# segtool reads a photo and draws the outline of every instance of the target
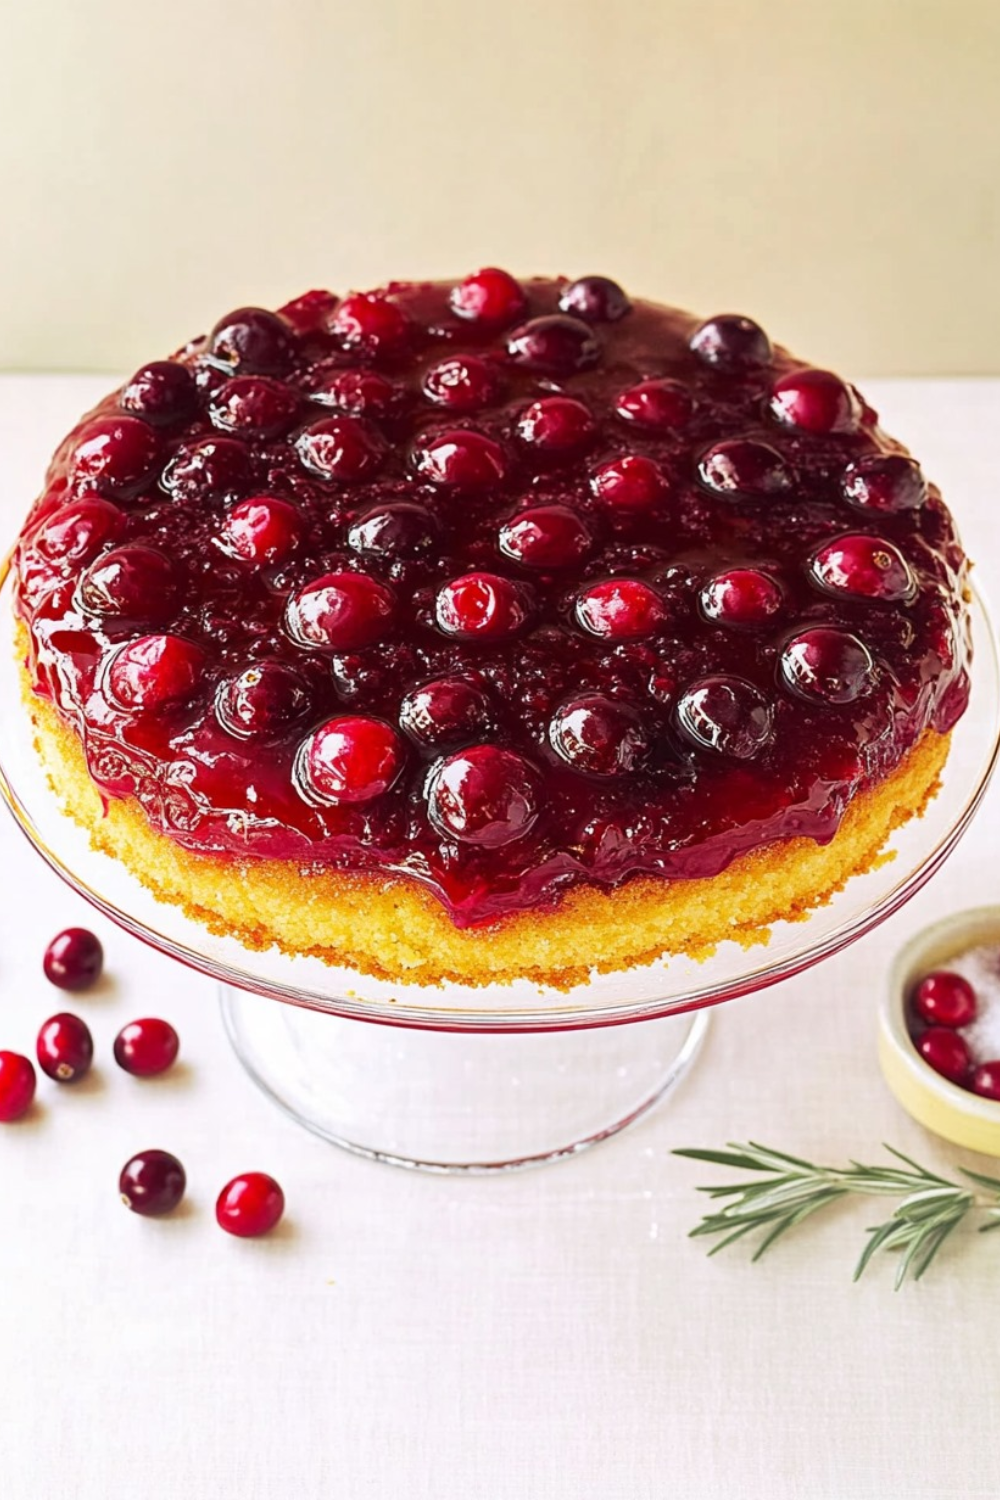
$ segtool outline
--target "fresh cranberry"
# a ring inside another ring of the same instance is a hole
[[[303,677],[292,667],[280,661],[263,660],[221,683],[215,698],[216,716],[224,729],[235,736],[248,739],[265,739],[283,733],[302,719],[311,705],[311,694]]]
[[[377,432],[363,418],[340,416],[320,420],[302,432],[296,441],[296,449],[305,467],[321,478],[350,482],[367,478],[379,469],[384,459],[385,447]]]
[[[521,441],[536,452],[549,456],[559,456],[580,451],[591,442],[595,430],[593,418],[588,408],[580,401],[565,396],[548,396],[535,401],[522,412],[517,422],[517,432]]]
[[[330,322],[330,331],[347,348],[358,348],[376,356],[401,352],[410,342],[414,331],[410,320],[402,309],[381,292],[351,294],[340,303]]]
[[[424,439],[413,452],[414,468],[420,477],[437,485],[459,489],[487,489],[502,482],[506,468],[503,450],[497,442],[481,433],[466,428],[438,432]]]
[[[325,575],[308,583],[288,600],[285,617],[287,632],[296,643],[307,648],[334,649],[351,649],[372,644],[385,636],[392,624],[395,612],[395,596],[387,586],[362,573],[340,572]]]
[[[400,706],[400,723],[405,732],[420,745],[435,749],[467,743],[486,736],[493,726],[493,715],[489,699],[484,691],[465,677],[445,677],[428,682],[408,693]]]
[[[781,671],[787,685],[803,697],[837,705],[850,703],[868,691],[874,685],[875,671],[872,655],[864,643],[854,634],[835,626],[815,626],[801,632],[786,643],[781,655]]]
[[[473,355],[454,355],[438,361],[424,375],[422,389],[427,398],[436,404],[458,413],[472,412],[490,404],[497,393],[498,383],[495,369],[484,360]]]
[[[772,712],[766,700],[756,687],[741,678],[715,675],[691,684],[677,700],[676,717],[680,729],[695,746],[712,750],[722,755],[741,760],[753,758],[765,747],[772,735]]]
[[[107,676],[108,696],[117,707],[130,711],[154,712],[190,697],[200,684],[205,665],[205,654],[201,647],[186,638],[169,634],[156,634],[142,637],[120,648],[111,661]]]
[[[640,580],[625,578],[614,578],[593,585],[580,595],[576,604],[576,617],[584,629],[593,635],[613,640],[634,639],[652,634],[665,622],[666,614],[662,599],[655,589]]]
[[[977,1004],[974,988],[966,979],[954,972],[943,970],[933,972],[922,979],[914,991],[913,1006],[918,1016],[929,1025],[956,1028],[968,1025],[976,1018]]]
[[[186,1189],[186,1174],[180,1161],[170,1153],[157,1149],[150,1149],[133,1156],[122,1169],[119,1180],[119,1192],[125,1206],[139,1215],[154,1217],[170,1213],[180,1204]]]
[[[798,369],[779,379],[773,387],[770,403],[771,413],[781,424],[818,435],[853,432],[857,428],[861,414],[861,404],[852,388],[831,372],[817,369]]]
[[[860,457],[848,464],[842,476],[840,485],[842,496],[858,510],[895,513],[916,509],[923,505],[927,497],[927,485],[919,466],[912,458],[899,454],[868,454]]]
[[[370,370],[348,370],[336,370],[310,389],[308,399],[319,404],[332,407],[345,415],[381,419],[393,414],[399,399],[399,394],[393,384],[382,375]]]
[[[444,835],[462,842],[486,848],[501,847],[527,834],[537,819],[539,811],[539,790],[537,774],[532,766],[517,753],[490,744],[470,746],[446,758],[435,767],[428,786],[428,815],[435,828]]]
[[[665,378],[644,380],[622,391],[616,400],[615,409],[619,417],[634,426],[652,432],[664,432],[683,427],[689,420],[694,409],[690,393],[678,382]]]
[[[115,1039],[113,1049],[116,1062],[127,1073],[140,1077],[156,1076],[168,1070],[176,1060],[179,1049],[179,1037],[173,1026],[161,1018],[143,1018],[130,1023],[121,1029]]]
[[[291,330],[282,318],[269,310],[253,307],[244,307],[229,313],[216,324],[209,338],[209,354],[214,364],[239,374],[282,375],[288,371],[293,360],[295,344]]]
[[[621,776],[639,769],[648,758],[652,747],[650,735],[639,713],[626,703],[590,693],[563,704],[556,712],[550,724],[549,735],[553,748],[574,770],[602,777]]]
[[[703,486],[715,494],[727,499],[776,496],[788,491],[793,485],[793,475],[781,455],[768,444],[748,439],[734,439],[717,443],[702,454],[698,464],[698,476]]]
[[[286,303],[279,310],[280,315],[296,333],[314,333],[323,331],[328,323],[330,317],[337,304],[338,298],[328,290],[320,289],[313,289]]]
[[[274,496],[260,495],[240,502],[227,512],[222,527],[222,535],[227,551],[246,562],[258,566],[274,565],[286,561],[300,545],[304,529],[302,513],[292,504]]]
[[[1000,1101],[1000,1060],[991,1060],[981,1064],[974,1069],[969,1084],[972,1091],[978,1095],[994,1100]]]
[[[554,314],[533,319],[514,330],[508,339],[507,348],[512,360],[528,369],[547,374],[568,375],[593,366],[600,361],[601,346],[588,324],[577,318],[559,314]]]
[[[251,476],[250,465],[245,446],[236,439],[207,437],[179,447],[163,472],[162,484],[174,500],[189,502],[225,501],[236,496],[247,487]]]
[[[121,621],[164,622],[175,613],[180,587],[174,566],[163,552],[148,546],[133,544],[114,549],[101,556],[83,573],[77,593],[81,604],[87,612]]]
[[[123,388],[119,402],[122,409],[157,427],[166,427],[186,420],[192,416],[197,406],[197,389],[191,371],[175,360],[153,361],[141,367]]]
[[[364,515],[351,526],[347,535],[348,544],[361,555],[392,559],[413,559],[430,554],[440,541],[440,526],[435,516],[424,507],[404,501],[375,508]]]
[[[319,727],[303,742],[298,759],[299,775],[316,801],[332,804],[366,802],[384,793],[396,780],[403,766],[404,752],[400,739],[391,726],[382,720],[370,717],[349,715],[332,718]]]
[[[438,592],[435,608],[436,621],[442,632],[460,639],[508,638],[521,629],[528,617],[528,606],[523,590],[510,579],[488,572],[472,572],[448,581]]]
[[[37,539],[38,550],[49,560],[82,566],[92,561],[105,547],[119,539],[125,527],[125,516],[117,506],[106,500],[92,496],[80,500],[57,511],[48,518]]]
[[[284,1213],[285,1199],[281,1187],[273,1177],[261,1172],[251,1172],[237,1176],[222,1189],[216,1204],[216,1219],[220,1227],[228,1233],[237,1237],[250,1238],[263,1236],[275,1228]]]
[[[47,1076],[59,1083],[69,1083],[81,1079],[91,1068],[94,1049],[92,1036],[85,1022],[71,1013],[60,1013],[47,1020],[39,1031],[36,1047],[38,1064]]]
[[[508,272],[489,266],[468,276],[452,290],[450,300],[453,311],[463,318],[497,329],[508,325],[523,314],[527,305],[524,293],[519,283]]]
[[[46,978],[54,985],[64,990],[76,992],[90,988],[100,977],[103,967],[103,949],[98,937],[86,928],[73,927],[62,931],[52,939],[44,953],[43,968]]]
[[[96,490],[112,499],[125,499],[136,496],[156,475],[160,458],[160,442],[153,428],[136,416],[103,417],[87,423],[80,434],[73,457],[74,478],[80,486]]]
[[[701,592],[701,608],[708,618],[721,624],[742,627],[763,624],[774,618],[781,611],[782,595],[778,585],[770,576],[756,569],[733,568],[716,575],[707,582]]]
[[[583,560],[592,551],[593,539],[590,529],[578,513],[566,506],[553,505],[532,507],[518,512],[503,525],[499,534],[499,549],[508,557],[526,567],[545,569],[557,569],[571,567]]]
[[[209,406],[209,414],[214,425],[222,431],[241,437],[255,439],[272,438],[287,432],[295,418],[299,402],[298,395],[282,382],[269,377],[241,375],[227,380],[212,396]]]
[[[593,275],[577,279],[564,288],[559,299],[560,310],[591,323],[616,322],[625,316],[631,309],[631,302],[622,287],[608,277]]]
[[[36,1076],[34,1068],[29,1059],[12,1051],[0,1050],[0,1123],[11,1123],[23,1117],[31,1106],[36,1090]]]
[[[737,374],[767,366],[772,358],[772,348],[768,336],[756,322],[744,316],[733,314],[721,314],[703,322],[695,331],[690,340],[690,348],[706,364],[724,374]]]
[[[968,1078],[972,1067],[972,1059],[966,1043],[956,1031],[940,1026],[932,1026],[922,1033],[916,1043],[917,1050],[930,1067],[953,1083],[964,1084]]]
[[[890,602],[911,598],[916,588],[914,577],[906,560],[895,545],[876,536],[861,534],[851,534],[838,537],[822,546],[814,555],[811,566],[814,577],[826,589],[833,592]]]
[[[667,481],[662,469],[654,460],[642,455],[625,455],[601,465],[593,474],[590,481],[593,494],[604,503],[619,510],[640,511],[649,509],[660,503],[667,491]]]

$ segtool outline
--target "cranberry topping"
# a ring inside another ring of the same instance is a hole
[[[493,713],[488,695],[472,681],[461,677],[447,677],[428,682],[410,692],[400,706],[400,725],[421,746],[439,749],[472,742],[486,735],[493,726]]]
[[[559,306],[562,311],[593,323],[617,322],[631,310],[631,302],[622,287],[608,277],[593,275],[577,279],[565,287],[559,299]]]
[[[314,731],[301,746],[297,762],[298,772],[310,794],[319,801],[332,804],[366,802],[386,792],[400,774],[404,759],[403,747],[399,737],[390,725],[381,720],[362,716],[342,716],[329,720]]]
[[[291,638],[302,647],[325,649],[350,649],[371,644],[385,636],[391,627],[395,612],[395,597],[387,586],[364,574],[343,572],[324,575],[306,585],[288,600],[285,616],[286,627]]]
[[[353,524],[347,534],[347,540],[352,549],[362,555],[381,558],[411,559],[430,554],[439,542],[441,528],[435,517],[425,507],[405,502],[373,509]]]
[[[226,731],[235,736],[248,739],[265,739],[285,733],[302,719],[311,706],[312,700],[308,685],[300,673],[286,663],[275,660],[263,660],[219,684],[215,701],[216,714],[219,722]]]
[[[589,444],[595,434],[595,425],[589,409],[581,402],[568,397],[550,396],[534,402],[522,412],[517,425],[517,431],[521,441],[541,454],[556,456],[577,452]]]
[[[53,561],[84,565],[96,557],[104,548],[118,540],[124,532],[126,524],[123,512],[110,502],[93,496],[78,501],[56,512],[48,519],[38,537],[36,545],[41,553]]]
[[[137,417],[119,416],[97,419],[88,423],[81,431],[73,457],[74,481],[78,489],[91,489],[114,499],[133,498],[155,477],[160,459],[160,442],[153,428]]]
[[[93,1060],[94,1046],[90,1030],[82,1019],[70,1013],[60,1013],[44,1023],[37,1036],[36,1053],[39,1066],[48,1077],[59,1083],[69,1083],[77,1081],[89,1071]]]
[[[593,549],[593,537],[590,529],[579,514],[565,506],[552,505],[532,507],[521,511],[505,523],[499,533],[499,549],[508,557],[526,567],[546,569],[570,568],[582,561]]]
[[[622,391],[617,398],[615,409],[619,417],[634,426],[655,433],[665,432],[684,427],[693,414],[693,402],[690,393],[677,381],[665,377],[643,381]]]
[[[943,970],[933,972],[921,980],[913,994],[913,1007],[920,1019],[929,1025],[956,1028],[968,1025],[975,1019],[977,1011],[976,995],[972,985],[959,974]]]
[[[794,482],[792,473],[781,455],[770,445],[753,440],[735,439],[717,443],[702,454],[698,464],[698,477],[707,490],[726,499],[740,500],[745,498],[778,496],[790,490]]]
[[[291,365],[294,353],[294,337],[289,327],[281,317],[271,311],[254,307],[244,307],[231,312],[215,325],[209,339],[209,355],[215,365],[239,374],[282,375]]]
[[[54,985],[65,990],[75,992],[90,988],[100,977],[103,967],[103,948],[97,936],[87,929],[75,927],[60,932],[47,946],[43,959],[43,970],[47,979]]]
[[[369,477],[378,470],[384,458],[384,447],[376,431],[361,418],[342,416],[322,419],[306,429],[296,440],[296,449],[305,467],[320,478],[351,482]]]
[[[222,529],[225,545],[231,554],[257,566],[272,565],[286,560],[297,548],[302,538],[303,524],[301,513],[291,503],[272,496],[262,495],[239,502],[227,513]]]
[[[237,376],[228,380],[213,393],[209,406],[209,414],[214,425],[224,432],[248,438],[263,439],[275,437],[287,431],[294,421],[299,404],[297,394],[280,381],[262,376]]]
[[[725,374],[737,374],[763,367],[771,362],[773,352],[767,335],[759,325],[745,316],[730,314],[721,314],[703,322],[695,331],[690,340],[690,348],[704,363]]]
[[[538,818],[540,795],[537,772],[522,756],[490,744],[472,746],[447,757],[434,768],[428,786],[428,810],[431,821],[442,833],[463,843],[488,848],[498,848],[525,836]]]
[[[956,1031],[940,1026],[932,1026],[922,1033],[916,1044],[917,1050],[930,1067],[953,1083],[964,1084],[972,1069],[972,1061],[967,1044]]]
[[[687,739],[698,748],[711,750],[739,760],[749,759],[760,753],[770,739],[772,731],[772,713],[764,697],[754,685],[739,678],[716,675],[690,685],[678,699],[676,713],[678,726]]]
[[[815,369],[799,369],[779,379],[773,387],[770,403],[771,414],[783,425],[814,434],[851,433],[857,428],[861,414],[861,406],[855,392],[837,376],[827,371]]]
[[[915,580],[906,560],[894,545],[874,535],[851,534],[833,539],[818,550],[812,559],[812,571],[817,581],[828,590],[869,599],[895,602],[910,598],[916,589]]]
[[[992,1060],[981,1064],[975,1068],[969,1081],[969,1086],[973,1092],[983,1097],[995,1100],[1000,1100],[1000,1060]]]
[[[197,390],[194,379],[189,369],[176,361],[165,360],[152,362],[141,367],[123,389],[120,399],[121,409],[157,427],[168,427],[186,420],[193,414],[197,406]]]
[[[250,477],[250,464],[244,444],[235,439],[210,437],[180,446],[163,472],[162,484],[175,501],[190,502],[226,501],[239,494],[248,484]]]
[[[84,609],[93,614],[122,621],[161,623],[171,618],[177,607],[179,583],[175,567],[163,552],[149,546],[129,545],[113,549],[99,557],[82,576],[78,590],[79,601]]]
[[[186,1188],[186,1174],[180,1161],[170,1153],[156,1148],[136,1154],[126,1163],[119,1176],[119,1193],[125,1206],[140,1216],[156,1217],[172,1212],[182,1201]]]
[[[176,1060],[179,1050],[179,1038],[175,1028],[163,1019],[150,1017],[131,1022],[120,1030],[114,1041],[113,1052],[118,1066],[128,1073],[138,1077],[158,1076],[171,1068]]]
[[[635,639],[652,634],[665,622],[666,614],[662,598],[655,589],[641,580],[622,578],[607,580],[596,584],[580,595],[576,605],[576,617],[581,626],[592,635],[613,640]]]
[[[601,346],[588,324],[577,318],[558,314],[535,318],[514,331],[508,339],[507,348],[512,360],[528,369],[548,374],[567,375],[592,367],[600,360]]]
[[[36,1091],[36,1076],[34,1068],[29,1059],[12,1051],[0,1050],[0,1123],[11,1123],[23,1117],[31,1107]]]
[[[435,433],[414,450],[413,461],[415,472],[422,478],[440,486],[459,489],[480,490],[498,485],[504,479],[505,465],[503,450],[493,439],[471,429],[456,429]]]
[[[592,694],[570,700],[558,709],[551,722],[549,730],[551,745],[574,770],[601,777],[619,777],[638,770],[648,760],[652,747],[650,734],[640,714],[627,703]]]
[[[472,355],[447,357],[434,365],[424,375],[423,390],[428,399],[457,413],[472,412],[488,405],[497,394],[498,382],[496,370],[482,359]]]
[[[527,305],[524,293],[519,283],[507,272],[490,266],[467,277],[453,289],[450,299],[452,310],[462,318],[497,329],[507,326],[522,315]]]
[[[782,593],[776,581],[765,573],[755,569],[730,569],[711,578],[702,589],[700,599],[702,609],[708,618],[721,624],[737,627],[747,627],[765,624],[779,614],[782,606]]]
[[[874,661],[866,645],[856,635],[836,627],[818,626],[799,633],[786,643],[781,655],[781,670],[787,685],[801,696],[836,705],[850,703],[870,690],[874,681]]]
[[[107,689],[110,699],[119,708],[141,712],[155,711],[190,697],[200,684],[205,664],[205,656],[202,648],[190,640],[172,634],[157,634],[142,637],[120,648],[110,662],[107,677]]]
[[[347,415],[379,419],[385,418],[393,413],[400,395],[390,380],[373,370],[336,370],[324,375],[309,387],[309,399],[319,404],[331,407]]]
[[[233,1178],[222,1190],[216,1204],[216,1220],[220,1227],[229,1234],[242,1238],[255,1238],[267,1234],[276,1227],[284,1213],[285,1199],[281,1187],[273,1177],[261,1172],[249,1172]]]
[[[595,497],[607,505],[626,510],[645,510],[657,505],[666,494],[667,482],[662,470],[655,461],[642,455],[626,455],[600,466],[591,476],[591,487]]]
[[[847,464],[841,479],[841,493],[846,501],[861,511],[902,512],[918,509],[927,499],[927,486],[918,464],[908,456],[893,454],[867,454]]]
[[[476,572],[463,575],[446,583],[438,592],[435,608],[437,626],[447,634],[466,641],[481,638],[502,639],[515,635],[527,621],[529,610],[524,590],[517,584],[502,576],[486,572]]]
[[[339,304],[330,322],[330,331],[345,348],[357,348],[374,356],[397,354],[411,342],[412,326],[406,312],[382,292],[351,294]]]

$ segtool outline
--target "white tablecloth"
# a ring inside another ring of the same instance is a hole
[[[998,1493],[1000,1466],[994,1427],[1000,1396],[1000,1237],[956,1236],[922,1284],[892,1294],[890,1262],[877,1263],[858,1286],[849,1278],[873,1205],[845,1206],[801,1229],[755,1266],[739,1246],[712,1260],[685,1236],[702,1209],[693,1187],[714,1172],[669,1156],[670,1148],[751,1137],[820,1159],[871,1158],[885,1139],[933,1164],[972,1160],[933,1142],[903,1115],[880,1080],[873,1048],[874,1007],[889,956],[906,936],[948,909],[997,898],[998,783],[950,864],[909,907],[850,951],[778,988],[721,1009],[698,1068],[667,1107],[631,1132],[570,1163],[499,1180],[434,1179],[357,1161],[294,1127],[256,1092],[227,1048],[212,987],[98,919],[43,866],[5,815],[0,821],[0,1046],[30,1050],[38,1023],[61,1004],[39,970],[46,939],[68,922],[90,922],[106,941],[110,984],[77,1004],[93,1025],[102,1065],[78,1088],[58,1092],[42,1079],[42,1107],[30,1122],[0,1130],[0,1495],[5,1500],[330,1500],[662,1500],[668,1496],[778,1500],[974,1500]],[[1000,381],[872,382],[865,389],[948,494],[987,586],[1000,575],[999,481],[993,456],[1000,419]],[[106,379],[5,377],[0,383],[0,530],[11,538],[55,440]],[[270,1242],[234,1242],[214,1226],[213,1194],[228,1175],[253,1166],[276,1173],[289,1198],[288,1226]],[[190,1202],[171,1222],[140,1221],[116,1203],[117,1169],[135,1149],[155,1144],[175,1149],[189,1167]],[[108,1064],[110,1040],[126,1018],[165,1013],[182,1031],[184,1063],[173,1077],[145,1087]]]

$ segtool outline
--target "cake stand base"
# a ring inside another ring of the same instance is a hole
[[[708,1010],[636,1024],[579,1030],[525,1033],[442,1032],[360,1022],[271,1000],[227,985],[220,986],[224,1025],[239,1059],[256,1084],[295,1121],[342,1148],[372,1160],[436,1173],[487,1174],[553,1162],[573,1156],[639,1121],[678,1085],[697,1055],[708,1027]]]

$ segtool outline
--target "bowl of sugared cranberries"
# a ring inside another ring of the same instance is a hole
[[[959,912],[926,929],[903,948],[894,960],[879,1019],[879,1057],[884,1077],[895,1096],[912,1117],[934,1133],[960,1146],[1000,1157],[1000,905]]]

